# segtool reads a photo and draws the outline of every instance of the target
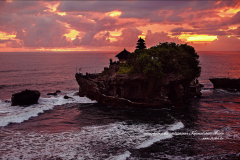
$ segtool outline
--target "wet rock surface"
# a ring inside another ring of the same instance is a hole
[[[177,107],[183,107],[185,99],[196,96],[201,97],[201,88],[198,83],[194,82],[189,82],[183,79],[182,75],[170,73],[165,75],[159,80],[159,84],[157,86],[155,81],[153,81],[144,75],[139,73],[137,74],[118,74],[117,72],[119,69],[119,65],[114,64],[109,66],[109,68],[105,67],[103,72],[98,74],[76,74],[75,77],[79,85],[79,96],[86,96],[91,99],[97,101],[102,104],[113,106],[132,106],[141,108],[142,107],[151,107],[156,108],[176,106]]]
[[[56,96],[58,94],[56,93],[47,93],[47,95],[51,95]]]
[[[66,95],[65,94],[64,99],[73,99],[73,98]]]
[[[28,105],[35,104],[37,103],[40,96],[40,92],[36,90],[27,90],[26,88],[26,90],[19,93],[17,93],[13,94],[11,100],[12,104],[11,104],[12,106],[21,105]]]
[[[154,107],[160,107],[164,106],[165,107],[173,105],[170,100],[174,101],[180,105],[182,101],[182,88],[180,82],[182,78],[178,75],[169,75],[164,79],[162,87],[156,88],[153,84],[149,83],[145,77],[139,74],[134,75],[118,74],[120,75],[114,74],[110,76],[100,75],[94,75],[94,77],[88,76],[84,76],[76,74],[76,79],[80,87],[79,90],[79,96],[86,96],[91,99],[98,101],[100,103],[113,106],[124,106],[147,107],[145,106]]]
[[[240,79],[223,78],[222,78],[210,78],[209,80],[213,83],[214,87],[215,88],[230,89],[235,89],[239,91],[240,89]]]
[[[53,93],[47,93],[47,95],[50,95],[57,96],[58,93],[62,93],[61,92],[60,90],[57,90]]]

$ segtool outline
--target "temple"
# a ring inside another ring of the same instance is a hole
[[[115,56],[119,59],[120,62],[125,62],[127,60],[128,56],[130,53],[131,52],[129,52],[124,48],[125,49]]]
[[[145,49],[146,47],[145,40],[143,39],[141,39],[141,36],[140,38],[137,42],[136,50],[137,49]]]

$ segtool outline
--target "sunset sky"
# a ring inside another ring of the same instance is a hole
[[[138,38],[141,37],[145,39],[147,47],[159,44],[159,42],[166,42],[187,43],[195,47],[196,51],[240,51],[240,0],[232,1],[227,0],[223,1],[212,0],[207,1],[136,1],[74,1],[0,1],[0,52],[29,51],[120,51],[125,48],[133,52]]]

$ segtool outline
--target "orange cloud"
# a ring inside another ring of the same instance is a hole
[[[135,48],[136,40],[140,37],[145,38],[147,46],[155,45],[161,42],[191,43],[200,49],[198,45],[205,44],[200,47],[205,50],[210,49],[235,49],[239,47],[238,39],[240,36],[240,25],[239,21],[240,15],[240,2],[236,1],[210,1],[207,3],[199,1],[153,1],[110,1],[84,1],[80,2],[76,1],[72,2],[66,1],[56,2],[58,1],[14,1],[10,3],[5,2],[0,2],[0,45],[1,49],[10,50],[17,48],[21,50],[62,50],[90,49],[94,50],[101,49],[117,49],[124,47]],[[222,47],[215,47],[220,44]]]

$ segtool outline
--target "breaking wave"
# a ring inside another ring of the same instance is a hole
[[[64,95],[60,95],[55,97],[45,98],[40,97],[38,101],[38,104],[35,104],[27,107],[17,106],[11,106],[11,103],[8,101],[4,101],[0,100],[0,118],[1,116],[0,123],[0,127],[5,126],[11,123],[20,123],[24,121],[29,119],[31,117],[35,117],[39,115],[37,114],[44,113],[44,111],[53,109],[55,105],[61,105],[69,103],[96,103],[96,101],[93,101],[87,98],[88,97],[82,97],[76,96],[75,97],[74,92],[68,92],[68,94],[67,95],[72,97],[72,99],[64,99]]]

